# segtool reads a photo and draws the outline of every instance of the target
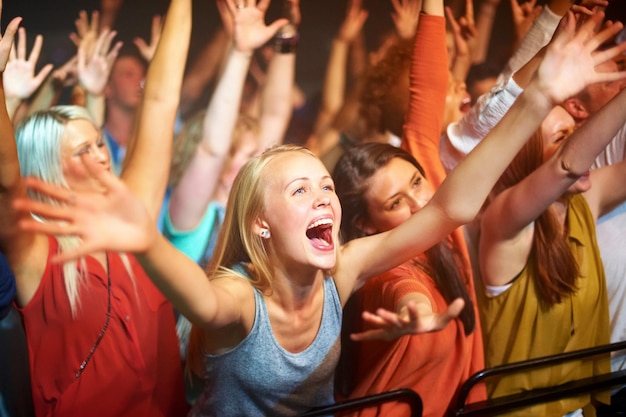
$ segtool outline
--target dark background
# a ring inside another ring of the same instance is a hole
[[[3,30],[10,17],[23,16],[23,26],[27,29],[30,43],[37,32],[45,35],[44,50],[39,61],[40,65],[51,62],[59,66],[76,51],[67,36],[74,29],[74,22],[80,9],[90,11],[99,7],[99,0],[4,0],[2,23]],[[301,41],[297,57],[297,82],[308,95],[312,95],[320,90],[332,38],[344,17],[347,0],[301,0],[302,19],[301,32]],[[119,38],[129,44],[136,35],[148,40],[151,18],[155,14],[165,14],[169,0],[125,0],[117,20],[116,28]],[[190,60],[220,23],[214,0],[194,0],[194,21]],[[510,0],[501,0],[498,11],[489,52],[489,60],[502,64],[507,58],[507,47],[511,38]],[[367,44],[371,47],[376,44],[377,36],[392,28],[390,0],[363,0],[363,7],[369,11],[369,17],[364,28]],[[607,12],[607,17],[625,21],[626,11],[626,0],[612,0]],[[282,0],[273,0],[267,15],[267,22],[278,17]],[[457,12],[463,12],[464,0],[445,0]],[[475,0],[477,6],[481,0]]]

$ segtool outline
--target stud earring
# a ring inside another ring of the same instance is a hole
[[[265,239],[269,239],[270,237],[270,231],[267,229],[262,229],[260,233],[260,236]]]

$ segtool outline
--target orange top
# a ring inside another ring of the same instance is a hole
[[[469,280],[467,284],[469,294],[474,301],[476,320],[476,329],[466,337],[460,320],[453,320],[442,331],[405,337],[392,341],[344,342],[343,348],[346,361],[338,372],[346,372],[353,387],[347,398],[354,398],[400,388],[411,388],[420,395],[424,404],[424,417],[444,416],[463,382],[472,374],[484,368],[483,346],[469,258],[462,229],[458,229],[450,236],[454,249],[462,255]],[[439,142],[448,82],[448,64],[445,43],[445,19],[439,16],[421,15],[411,65],[410,108],[405,122],[403,146],[418,159],[435,190],[445,178],[445,170],[439,158]],[[395,312],[397,303],[406,294],[418,292],[427,296],[436,312],[443,312],[448,306],[432,280],[414,261],[410,261],[367,282],[349,301],[346,311],[347,333],[360,332],[367,327],[359,316],[350,321],[351,311],[373,311],[379,306]],[[360,416],[409,416],[409,409],[405,404],[391,403],[378,408],[371,408],[359,413]],[[486,397],[484,386],[478,386],[470,394],[468,402],[483,401]]]

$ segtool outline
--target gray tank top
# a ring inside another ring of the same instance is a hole
[[[235,416],[294,416],[315,407],[333,404],[333,387],[334,373],[340,353],[340,333],[342,317],[342,308],[333,278],[325,278],[324,283],[324,303],[321,324],[317,335],[314,340],[304,351],[297,353],[288,352],[279,345],[272,331],[265,303],[261,293],[255,289],[255,319],[251,331],[239,345],[230,351],[217,355],[207,355],[205,359],[207,375],[207,384],[191,410],[189,417],[212,416],[226,417]]]

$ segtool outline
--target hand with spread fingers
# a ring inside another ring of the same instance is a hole
[[[114,62],[122,45],[122,42],[118,42],[111,46],[114,38],[118,33],[105,28],[98,36],[95,43],[92,48],[89,38],[82,38],[78,50],[78,60],[77,64],[78,68],[78,75],[80,84],[86,91],[95,95],[101,94],[105,87]],[[89,55],[89,49],[93,50]]]
[[[23,100],[29,98],[33,93],[42,83],[53,68],[52,64],[47,64],[37,73],[35,73],[36,64],[39,58],[43,42],[43,36],[37,35],[32,49],[28,57],[26,52],[27,38],[26,31],[23,27],[18,30],[18,41],[11,50],[8,61],[5,66],[4,71],[4,88],[7,99],[14,99]]]
[[[265,24],[265,16],[271,0],[231,0],[226,0],[225,3],[232,19],[233,34],[233,38],[235,46],[239,51],[246,52],[251,52],[267,42],[273,37],[280,28],[286,25],[289,21],[284,18],[278,19],[268,25]]]
[[[124,252],[141,252],[156,240],[156,230],[146,208],[121,180],[105,169],[89,153],[81,155],[83,164],[91,177],[99,182],[105,191],[74,191],[67,188],[46,183],[36,178],[25,178],[25,184],[29,189],[56,200],[58,204],[49,203],[23,198],[16,199],[13,204],[16,210],[54,221],[42,222],[29,217],[22,218],[19,226],[26,231],[57,235],[76,236],[81,238],[81,245],[74,250],[61,253],[54,258],[54,262],[63,262],[76,259],[101,250],[112,250]],[[125,235],[125,239],[118,238]]]
[[[412,39],[415,35],[421,9],[422,5],[422,0],[391,0],[393,8],[392,18],[396,29],[396,32],[401,39]]]
[[[151,29],[151,34],[149,43],[142,38],[137,37],[132,41],[138,49],[143,58],[148,62],[152,61],[157,46],[160,39],[162,27],[162,17],[159,15],[157,15],[152,18]]]
[[[402,306],[399,313],[380,308],[374,313],[363,311],[362,318],[374,328],[360,333],[351,334],[351,339],[355,341],[374,340],[383,340],[390,341],[406,335],[412,335],[437,331],[443,329],[450,321],[458,316],[464,307],[465,304],[462,298],[458,298],[449,305],[446,311],[439,313],[434,313],[429,302],[417,302],[414,300],[409,301]]]

